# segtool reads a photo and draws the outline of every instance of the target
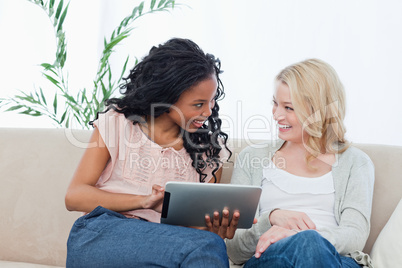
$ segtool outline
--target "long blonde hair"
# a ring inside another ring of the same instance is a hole
[[[315,59],[309,59],[284,68],[276,77],[276,80],[286,84],[289,88],[292,102],[296,115],[303,127],[309,136],[307,140],[303,140],[306,148],[310,155],[307,158],[308,162],[322,153],[342,153],[348,148],[349,144],[345,139],[345,134],[346,130],[343,122],[345,115],[345,95],[344,88],[335,70],[327,63],[321,60]]]

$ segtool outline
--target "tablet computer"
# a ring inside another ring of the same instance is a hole
[[[231,220],[234,211],[238,210],[240,213],[238,228],[249,228],[252,226],[262,189],[258,186],[243,185],[225,184],[203,183],[177,182],[168,182],[165,187],[165,192],[161,217],[161,223],[185,226],[205,226],[205,215],[209,214],[212,220],[214,211],[218,211],[222,216],[222,211],[225,207],[230,211],[229,220]]]

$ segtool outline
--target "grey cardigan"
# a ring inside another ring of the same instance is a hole
[[[351,146],[344,152],[336,156],[336,162],[332,167],[332,173],[334,181],[335,193],[335,217],[339,226],[336,228],[320,230],[320,234],[325,238],[330,241],[341,255],[346,255],[356,251],[361,251],[365,244],[369,234],[370,228],[370,220],[372,201],[374,182],[374,165],[368,156],[360,150]],[[263,167],[267,165],[276,151],[282,146],[283,141],[273,141],[262,144],[250,146],[246,148],[238,155],[231,180],[232,184],[260,185],[263,177],[262,172]],[[242,264],[251,258],[254,254],[259,237],[271,227],[268,216],[270,212],[266,212],[260,215],[257,208],[256,218],[259,221],[249,229],[238,229],[233,239],[226,239],[227,250],[229,258],[236,264]]]

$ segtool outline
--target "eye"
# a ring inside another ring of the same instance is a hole
[[[277,106],[278,105],[276,101],[274,100],[272,100],[272,105]]]
[[[287,106],[284,108],[287,110],[293,111],[295,110],[291,107]]]
[[[203,105],[203,103],[198,103],[193,105],[196,106],[194,107],[201,108]]]

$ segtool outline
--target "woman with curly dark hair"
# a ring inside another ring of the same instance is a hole
[[[78,219],[72,228],[68,242],[67,267],[92,267],[99,266],[122,267],[228,267],[225,243],[222,238],[233,238],[238,214],[229,226],[227,212],[223,213],[222,223],[207,217],[205,230],[159,224],[165,184],[169,181],[208,182],[220,182],[222,162],[227,160],[232,152],[226,147],[227,135],[221,131],[218,102],[224,94],[220,78],[220,61],[210,54],[206,54],[191,40],[174,38],[161,45],[152,48],[147,56],[131,70],[125,84],[121,86],[123,97],[109,99],[106,103],[108,108],[93,121],[94,131],[89,144],[95,144],[87,149],[77,169],[67,192],[65,200],[67,209],[71,211],[81,211],[87,214]]]

